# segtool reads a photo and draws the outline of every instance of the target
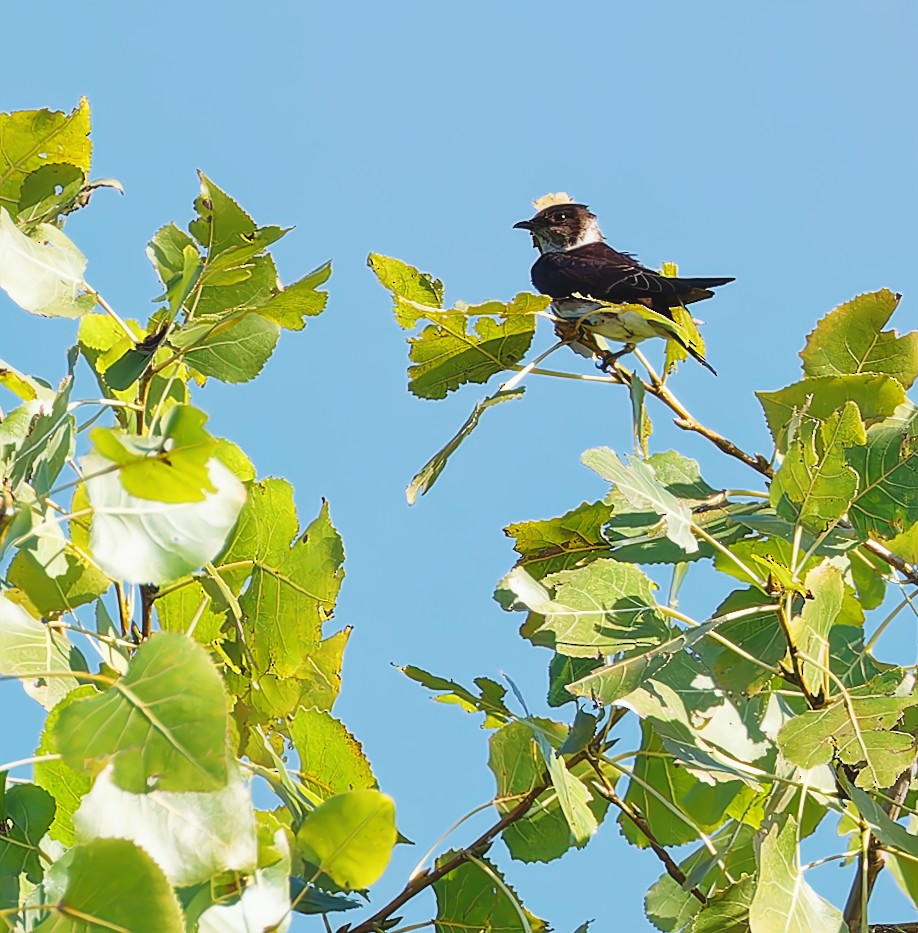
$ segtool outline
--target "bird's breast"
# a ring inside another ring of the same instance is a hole
[[[593,332],[614,341],[632,343],[658,336],[664,335],[653,323],[634,311],[624,310],[619,312],[611,311],[608,307],[593,301],[571,298],[552,301],[551,308],[554,313],[564,320],[581,323]]]

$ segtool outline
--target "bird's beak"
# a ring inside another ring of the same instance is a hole
[[[533,228],[533,224],[531,220],[524,220],[516,223],[513,226],[514,229],[522,229],[527,230],[531,232]]]

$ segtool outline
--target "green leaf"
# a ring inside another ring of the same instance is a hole
[[[875,534],[887,539],[914,525],[918,520],[918,408],[907,401],[892,416],[867,430],[867,448],[856,448],[849,453],[849,462],[859,475],[859,491],[851,505],[850,518],[858,532],[865,536]]]
[[[319,646],[322,625],[331,615],[343,577],[344,550],[340,536],[332,524],[327,503],[323,501],[319,515],[300,536],[291,486],[284,480],[270,479],[252,485],[235,533],[216,567],[234,593],[241,593],[247,578],[248,583],[238,602],[246,618],[246,629],[254,633],[250,648],[259,672],[272,671],[281,677],[308,675],[312,668],[309,656]],[[229,572],[221,569],[225,564],[235,565]]]
[[[289,847],[285,830],[272,813],[257,812],[258,868],[241,878],[235,873],[222,876],[226,880],[222,886],[217,879],[212,879],[204,890],[206,907],[198,918],[194,929],[199,933],[248,933],[252,931],[281,931],[289,920],[292,905],[290,900],[291,866]],[[192,912],[186,908],[186,922],[191,929]]]
[[[255,313],[246,313],[239,317],[219,318],[197,317],[194,324],[182,328],[171,336],[170,342],[179,349],[185,349],[182,359],[201,375],[210,376],[229,383],[248,382],[259,374],[275,349],[280,333],[279,325]]]
[[[91,782],[89,776],[72,768],[57,756],[53,760],[37,761],[33,764],[35,783],[51,794],[55,802],[54,819],[49,829],[50,837],[69,847],[75,843],[75,832],[73,824],[73,816],[79,807],[83,797],[90,790]],[[50,711],[42,732],[36,755],[57,755],[58,749],[55,737],[58,721],[63,710],[72,704],[88,697],[97,696],[97,689],[91,685],[84,685],[73,690]]]
[[[191,238],[174,224],[169,224],[160,229],[152,238],[147,248],[146,253],[166,290],[163,298],[168,301],[171,314],[173,319],[189,297],[198,281],[203,267],[199,251]]]
[[[806,376],[829,376],[867,372],[883,374],[893,377],[907,390],[918,376],[918,332],[911,332],[899,337],[895,331],[882,331],[896,309],[901,297],[885,288],[875,292],[862,294],[836,308],[823,317],[808,337],[806,347],[800,352]]]
[[[215,256],[231,247],[250,245],[257,228],[251,217],[231,198],[200,171],[200,195],[195,201],[196,219],[191,222],[189,229],[193,237],[210,255]]]
[[[181,503],[201,501],[216,489],[209,476],[209,465],[217,443],[203,428],[208,416],[198,409],[183,405],[174,407],[168,411],[160,426],[161,434],[142,437],[115,429],[93,428],[91,438],[96,454],[118,466],[118,475],[125,490],[133,496],[160,502]]]
[[[93,512],[90,545],[95,562],[110,578],[127,582],[163,584],[178,579],[216,557],[234,526],[246,499],[245,487],[230,470],[214,457],[207,462],[206,479],[216,492],[205,494],[203,501],[164,502],[133,495],[126,490],[119,475],[125,468],[104,456],[92,453],[83,458],[85,482]],[[148,496],[158,489],[150,479],[150,467],[145,467],[137,484]],[[189,496],[195,489],[182,491],[178,476],[169,494]],[[158,477],[171,471],[167,453],[162,459],[162,470],[156,471]],[[197,469],[183,470],[183,474],[199,477]],[[144,466],[137,460],[137,469]]]
[[[181,635],[163,633],[140,646],[126,675],[101,695],[75,703],[62,711],[54,737],[66,763],[77,770],[89,767],[96,773],[107,763],[112,761],[114,782],[123,789],[139,794],[154,789],[162,791],[216,791],[225,786],[227,779],[227,701],[222,680],[204,649]]]
[[[866,444],[867,438],[857,405],[849,401],[842,409],[820,424],[807,420],[796,433],[770,487],[770,502],[779,514],[817,534],[823,532],[845,515],[857,491],[859,474],[846,462],[846,450]]]
[[[522,604],[532,612],[523,634],[534,643],[550,647],[560,653],[574,657],[594,657],[632,648],[659,644],[670,633],[667,624],[657,611],[652,592],[654,585],[637,567],[612,560],[596,560],[586,566],[553,574],[537,582],[521,567],[516,568],[499,584],[499,601]]]
[[[395,310],[396,320],[403,329],[414,329],[427,310],[442,308],[443,294],[443,283],[430,275],[422,272],[400,260],[372,253],[368,257],[368,264],[382,285],[392,293],[395,300]],[[412,303],[420,304],[425,308],[419,309],[413,307]]]
[[[840,911],[819,896],[805,880],[799,862],[796,818],[786,813],[768,829],[762,842],[759,857],[759,877],[750,908],[750,929],[758,933],[849,933]]]
[[[482,712],[486,716],[481,728],[498,728],[511,719],[512,715],[504,702],[506,688],[491,679],[482,677],[476,678],[474,682],[479,690],[477,694],[453,681],[435,676],[419,668],[410,665],[398,669],[412,680],[431,690],[442,693],[434,699],[440,702],[458,705],[463,710],[470,713]]]
[[[475,862],[464,862],[433,884],[437,902],[437,915],[435,923],[438,933],[466,933],[473,930],[485,933],[549,933],[547,924],[526,910],[519,898],[490,861],[476,857]],[[452,853],[447,853],[438,860],[438,865],[448,859]]]
[[[360,744],[341,722],[325,712],[300,707],[289,725],[289,733],[300,759],[300,776],[307,789],[323,800],[346,791],[376,788],[377,781]]]
[[[209,644],[221,638],[223,626],[226,622],[227,608],[216,601],[210,592],[206,591],[199,581],[191,581],[154,598],[161,630],[189,635],[201,644]]]
[[[230,771],[227,783],[221,790],[209,793],[172,793],[160,791],[132,793],[116,786],[112,780],[111,769],[106,769],[96,777],[91,790],[85,796],[73,819],[79,843],[108,838],[128,839],[151,855],[175,887],[185,887],[201,883],[224,871],[244,872],[255,869],[257,859],[255,815],[250,792],[235,765]]]
[[[93,601],[108,590],[111,581],[79,552],[68,543],[62,553],[65,569],[63,573],[52,573],[49,561],[33,551],[23,548],[18,551],[7,572],[7,580],[16,588],[6,592],[9,599],[26,606],[33,615],[54,618],[81,605]]]
[[[410,392],[422,398],[440,399],[466,383],[484,383],[494,375],[520,362],[528,350],[535,332],[535,314],[547,306],[547,302],[527,293],[521,293],[506,304],[494,301],[450,311],[430,312],[426,316],[432,323],[417,336],[409,338],[411,364],[408,370]]]
[[[30,313],[48,317],[79,317],[89,312],[95,304],[94,297],[84,295],[86,289],[83,278],[87,260],[75,245],[62,231],[50,224],[39,224],[27,235],[19,229],[5,208],[0,207],[0,288],[6,291],[11,300]]]
[[[549,667],[549,679],[550,683],[547,700],[549,707],[559,707],[575,701],[575,697],[566,687],[586,676],[602,666],[602,661],[594,658],[574,658],[556,652],[551,661]]]
[[[388,863],[397,838],[394,801],[377,790],[363,789],[333,796],[307,815],[297,831],[296,844],[303,858],[328,876],[345,891],[365,889],[375,883],[382,875]]]
[[[301,692],[301,705],[327,711],[331,710],[340,692],[343,655],[352,629],[348,627],[323,640],[317,649],[308,655],[305,666],[297,674]]]
[[[626,802],[637,809],[645,819],[657,842],[662,845],[681,845],[698,839],[698,830],[709,832],[723,823],[725,818],[725,803],[733,794],[728,792],[725,797],[724,785],[705,785],[675,762],[647,722],[642,722],[641,754],[637,756],[625,798]],[[647,837],[629,821],[621,817],[619,821],[623,834],[632,844],[645,849],[649,844]]]
[[[632,422],[635,445],[635,451],[646,459],[649,455],[647,442],[653,431],[653,427],[645,406],[645,400],[646,392],[643,381],[639,379],[632,379],[628,386],[632,405]],[[666,347],[673,346],[682,349],[677,342],[669,341]]]
[[[591,811],[589,805],[592,801],[592,795],[589,789],[569,770],[565,761],[542,732],[538,722],[532,722],[533,738],[547,770],[558,799],[561,811],[570,830],[573,843],[578,848],[585,846],[596,832],[598,828],[598,821]],[[530,720],[522,720],[525,724],[530,725]],[[567,738],[561,747],[566,748]]]
[[[68,412],[73,381],[72,374],[68,374],[61,382],[58,391],[44,390],[38,399],[23,404],[10,413],[0,425],[0,461],[13,462],[6,473],[10,486],[15,495],[22,496],[21,483],[30,481],[38,494],[47,493],[73,451],[74,419]]]
[[[888,417],[905,399],[904,388],[890,376],[863,373],[854,375],[809,377],[775,392],[757,392],[770,432],[780,450],[787,450],[788,437],[785,428],[795,414],[825,422],[834,413],[841,410],[849,400],[857,405],[862,419],[867,422]]]
[[[913,861],[918,861],[918,838],[903,826],[891,819],[886,810],[864,791],[853,785],[842,775],[840,781],[846,794],[857,809],[860,816],[868,825],[875,838],[889,851],[898,851],[912,857]]]
[[[406,497],[409,505],[415,504],[418,496],[426,494],[436,481],[452,455],[477,426],[481,416],[485,410],[499,403],[518,399],[523,396],[524,389],[520,388],[509,392],[499,391],[477,403],[468,418],[453,438],[432,457],[413,478],[406,490]]]
[[[763,610],[718,624],[717,631],[723,640],[706,639],[698,643],[695,649],[703,659],[718,685],[729,693],[755,695],[770,683],[779,663],[787,654],[787,642],[775,610]],[[755,588],[734,591],[726,597],[712,615],[715,620],[727,614],[774,604],[774,600]],[[762,663],[757,664],[743,656],[741,651]]]
[[[840,570],[831,564],[823,563],[809,572],[805,579],[805,585],[812,598],[805,601],[802,613],[790,620],[789,629],[795,648],[802,654],[801,665],[803,681],[813,696],[825,696],[829,693],[830,684],[824,670],[830,666],[830,648],[829,637],[831,629],[841,614],[844,595],[844,584]]]
[[[284,288],[276,295],[258,307],[259,315],[287,329],[300,331],[305,325],[305,318],[317,316],[325,309],[329,293],[318,290],[318,286],[324,284],[330,277],[332,269],[330,260],[314,270],[301,279]]]
[[[615,484],[617,491],[627,498],[630,504],[639,509],[650,509],[663,519],[666,536],[687,554],[692,554],[699,548],[691,529],[692,517],[686,505],[678,500],[656,477],[652,467],[646,463],[629,456],[625,465],[610,448],[595,448],[585,452],[581,458],[585,465],[591,468],[605,479]]]
[[[733,880],[756,872],[756,829],[746,824],[730,821],[678,864],[687,879],[686,885],[694,885],[703,891],[722,890],[733,884]],[[679,885],[666,873],[647,892],[645,903],[648,917],[660,930],[669,931],[683,930],[703,906],[689,891]],[[747,926],[741,933],[749,933]]]
[[[44,906],[51,914],[34,928],[35,933],[110,933],[114,930],[129,930],[133,933],[184,933],[185,926],[182,912],[172,889],[161,870],[149,855],[127,840],[100,840],[73,848],[54,864],[49,874],[48,899]]]
[[[755,879],[751,876],[745,876],[710,898],[699,913],[695,917],[689,928],[689,933],[750,933],[749,912],[756,889]]]
[[[514,548],[521,557],[520,565],[534,578],[538,580],[550,573],[571,568],[581,562],[597,556],[605,556],[609,546],[603,535],[603,527],[610,517],[610,506],[603,502],[584,503],[559,517],[545,520],[514,523],[505,528],[505,534],[515,540]]]
[[[20,678],[25,691],[46,709],[50,709],[78,685],[78,675],[88,670],[85,660],[77,648],[70,644],[65,636],[50,626],[35,619],[5,596],[0,593],[0,674]]]
[[[33,784],[16,784],[5,791],[0,817],[7,821],[8,831],[0,834],[0,875],[18,875],[23,872],[33,884],[41,883],[43,870],[39,855],[39,844],[53,821],[55,810],[55,799],[45,790]]]
[[[889,787],[909,764],[915,754],[915,738],[908,733],[894,728],[907,708],[918,704],[918,696],[891,696],[871,692],[875,689],[868,685],[852,693],[846,703],[843,697],[820,709],[803,712],[785,723],[778,735],[778,746],[787,759],[805,769],[827,763],[836,755],[843,762],[858,769],[856,784],[860,787]]]
[[[578,815],[573,822],[584,827],[585,832],[578,843],[571,829],[571,824],[554,787],[547,788],[537,799],[525,816],[507,826],[501,836],[514,858],[526,862],[546,862],[558,858],[573,845],[584,845],[595,826],[605,815],[608,803],[588,788],[596,774],[589,762],[583,761],[562,772],[559,765],[555,762],[556,777],[565,795],[575,782],[580,786],[569,793],[577,795],[565,805],[569,808],[576,808]],[[546,770],[547,742],[551,749],[559,749],[569,732],[563,724],[542,718],[508,723],[490,737],[489,767],[496,779],[495,807],[502,815],[512,810],[522,798],[542,782]],[[612,771],[608,783],[614,786],[615,776]],[[535,729],[543,741],[537,741]]]
[[[82,98],[78,106],[70,114],[44,109],[0,114],[0,138],[4,139],[0,153],[0,205],[15,215],[22,189],[28,175],[48,165],[73,165],[84,175],[89,171],[91,153],[90,130],[90,108],[86,98]]]
[[[830,631],[830,647],[831,669],[840,679],[846,688],[859,687],[869,682],[879,675],[894,669],[893,665],[879,663],[865,647],[863,627],[836,623]]]

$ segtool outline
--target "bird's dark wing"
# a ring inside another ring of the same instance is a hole
[[[730,282],[732,278],[672,278],[663,276],[643,266],[629,255],[618,252],[604,243],[596,242],[563,252],[552,252],[541,255],[531,269],[533,286],[541,293],[556,298],[570,297],[575,293],[603,301],[622,303],[650,300],[664,306],[711,296],[699,292]]]

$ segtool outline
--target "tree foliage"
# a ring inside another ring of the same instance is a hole
[[[679,350],[670,340],[662,378],[640,353],[634,371],[619,363],[604,379],[633,415],[635,452],[589,449],[581,459],[610,485],[601,501],[572,503],[563,516],[508,526],[517,556],[494,595],[504,610],[523,614],[521,637],[549,652],[546,714],[533,715],[498,682],[482,676],[470,687],[409,665],[403,673],[449,704],[483,718],[495,787],[493,824],[476,839],[431,854],[390,902],[366,908],[368,891],[383,874],[399,837],[394,799],[381,792],[360,743],[333,714],[350,629],[333,623],[345,554],[326,502],[304,528],[286,480],[260,477],[233,441],[212,435],[192,395],[207,379],[246,383],[264,369],[283,330],[299,330],[325,307],[329,262],[283,287],[269,249],[288,231],[259,224],[203,173],[187,231],[171,223],[153,234],[147,252],[163,287],[148,321],[125,320],[86,282],[86,260],[62,229],[66,217],[114,180],[90,181],[89,108],[84,101],[70,114],[33,111],[0,115],[0,287],[27,312],[80,319],[65,378],[55,387],[0,362],[0,385],[18,400],[0,419],[0,668],[48,711],[30,778],[0,770],[0,921],[10,930],[246,931],[289,928],[293,913],[316,914],[354,933],[393,929],[402,906],[429,889],[428,915],[438,930],[547,931],[504,878],[490,850],[499,838],[515,861],[548,862],[588,843],[613,816],[625,841],[660,862],[662,876],[645,895],[649,921],[665,933],[865,931],[872,886],[884,865],[914,901],[918,847],[912,826],[918,721],[913,672],[875,659],[875,635],[911,607],[918,578],[918,410],[905,394],[918,377],[918,335],[884,330],[900,298],[887,290],[859,296],[827,314],[807,338],[798,382],[759,394],[772,455],[750,454],[690,414],[670,388]],[[396,322],[409,333],[408,388],[428,400],[504,373],[504,380],[410,482],[409,502],[430,489],[482,416],[500,401],[521,399],[524,377],[554,374],[525,361],[539,317],[552,318],[548,300],[534,295],[445,308],[443,282],[400,261],[372,253],[368,264],[393,298]],[[649,452],[651,399],[676,416],[676,424],[753,469],[759,488],[725,489],[678,451]],[[812,889],[800,845],[822,825],[835,826],[853,878],[848,903],[833,906]],[[677,606],[680,584],[704,562],[716,573],[703,611],[692,617]],[[257,775],[276,795],[271,809],[254,808],[250,786]],[[96,386],[88,397],[76,397],[88,370]],[[640,734],[637,747],[617,746],[623,734]]]

